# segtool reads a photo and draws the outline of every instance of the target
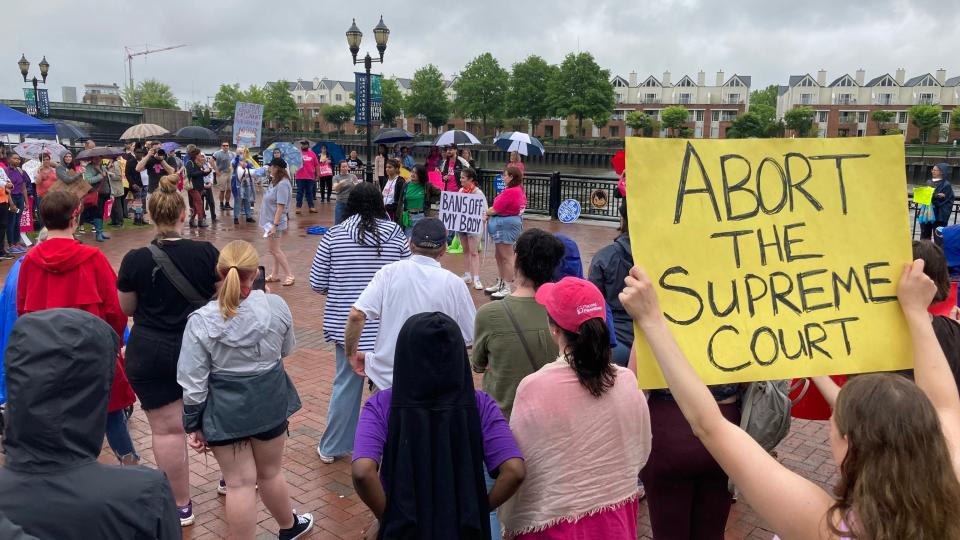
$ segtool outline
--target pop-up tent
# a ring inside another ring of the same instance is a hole
[[[5,105],[0,104],[0,133],[7,134],[40,135],[51,135],[56,136],[56,128],[54,124],[39,120],[33,117],[15,110]]]

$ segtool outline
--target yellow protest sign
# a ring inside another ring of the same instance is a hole
[[[935,191],[933,187],[926,186],[924,187],[915,187],[913,190],[913,201],[918,204],[927,205],[931,205],[933,196]]]
[[[693,140],[632,138],[626,139],[628,215],[634,261],[646,269],[657,288],[661,307],[684,353],[708,384],[894,370],[913,366],[907,331],[895,297],[895,286],[903,266],[911,257],[902,136],[838,139]],[[665,381],[641,332],[637,329],[638,377],[642,388],[665,388]]]

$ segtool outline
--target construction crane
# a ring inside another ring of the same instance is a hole
[[[153,49],[151,49],[146,44],[144,50],[140,51],[134,51],[129,47],[124,47],[126,55],[129,80],[129,87],[133,89],[134,85],[132,70],[132,61],[134,56],[145,56],[154,53],[171,50],[188,46],[185,43],[177,45]]]

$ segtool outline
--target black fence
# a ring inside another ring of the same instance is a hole
[[[524,175],[523,185],[527,200],[526,213],[547,215],[557,219],[557,212],[561,202],[567,199],[577,200],[581,208],[581,218],[614,221],[619,220],[619,194],[617,186],[618,180],[597,176],[570,174],[535,172],[530,172]],[[495,179],[503,171],[488,169],[479,169],[480,187],[491,204],[496,194]]]

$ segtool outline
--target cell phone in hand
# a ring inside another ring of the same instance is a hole
[[[252,285],[252,289],[257,290],[265,291],[266,280],[265,279],[265,266],[259,266],[257,275]]]

